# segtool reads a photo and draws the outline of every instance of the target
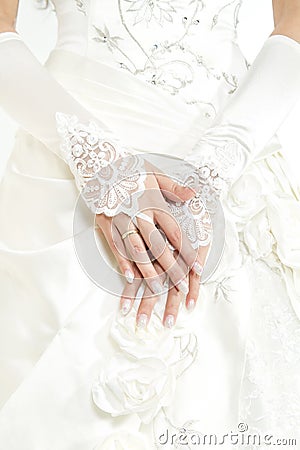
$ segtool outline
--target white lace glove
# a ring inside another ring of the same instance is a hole
[[[300,45],[295,41],[285,36],[277,35],[268,38],[247,74],[236,92],[216,120],[213,127],[206,131],[191,153],[186,159],[195,166],[196,170],[188,175],[185,182],[196,189],[210,212],[214,212],[218,198],[227,191],[231,184],[239,178],[247,166],[262,149],[274,135],[300,97]]]
[[[80,123],[78,117],[57,113],[56,115],[58,130],[62,140],[60,148],[64,159],[68,164],[75,178],[77,186],[80,191],[87,205],[93,213],[98,214],[103,213],[110,217],[122,212],[132,216],[138,209],[137,201],[144,191],[144,182],[146,175],[144,160],[140,155],[133,155],[108,131],[104,131],[96,123],[91,121],[87,124]]]
[[[98,214],[103,213],[109,216],[122,212],[130,215],[135,209],[137,200],[144,190],[145,169],[143,159],[137,155],[132,155],[130,151],[124,148],[103,123],[95,118],[71,96],[65,90],[35,58],[17,33],[12,32],[0,33],[0,104],[24,129],[37,138],[66,162],[69,166],[74,176],[78,187],[87,205],[93,212]]]

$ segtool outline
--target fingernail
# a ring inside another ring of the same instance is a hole
[[[195,301],[194,299],[190,299],[187,304],[187,309],[188,311],[192,311],[195,307]]]
[[[171,328],[175,325],[174,324],[175,320],[173,315],[168,315],[165,320],[165,327],[170,329]]]
[[[197,275],[201,275],[203,272],[203,267],[200,263],[196,261],[193,266],[193,268],[195,272]]]
[[[151,287],[152,291],[156,294],[161,294],[163,290],[163,286],[157,281],[155,281],[151,283]]]
[[[189,292],[189,288],[187,283],[186,281],[182,281],[178,284],[178,288],[183,294],[187,294]]]
[[[131,308],[131,301],[129,299],[125,299],[122,304],[121,307],[121,312],[124,316],[128,314]]]
[[[145,314],[143,313],[139,315],[137,321],[137,328],[142,329],[146,328],[148,320],[148,316]]]
[[[125,272],[125,276],[128,283],[132,284],[134,279],[134,276],[133,272],[129,269],[128,268]]]

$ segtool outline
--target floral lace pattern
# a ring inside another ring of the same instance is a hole
[[[188,238],[193,248],[197,249],[200,247],[209,245],[211,243],[212,235],[212,225],[209,213],[205,206],[200,194],[196,194],[190,201],[183,203],[176,203],[168,201],[170,211],[174,218]]]
[[[83,189],[82,194],[89,208],[96,214],[100,214],[103,212],[108,216],[114,216],[122,212],[132,217],[139,209],[138,199],[142,196],[145,190],[144,182],[146,177],[146,171],[143,158],[139,155],[130,155],[121,158],[97,172],[93,178],[87,181]]]
[[[119,158],[128,154],[122,146],[109,132],[104,132],[95,122],[89,122],[88,126],[80,123],[78,117],[68,115],[61,113],[57,113],[56,117],[57,121],[58,131],[62,138],[61,150],[64,157],[67,161],[73,173],[76,173],[80,189],[85,185],[87,179],[93,178],[99,170],[107,166]]]
[[[281,269],[277,270],[270,274],[264,262],[261,262],[255,273],[255,282],[260,288],[256,290],[255,300],[252,306],[252,319],[246,351],[246,376],[243,383],[240,416],[241,420],[249,425],[249,433],[271,433],[279,438],[299,438],[298,429],[300,421],[300,400],[297,386],[300,367],[300,328],[299,321],[289,303],[289,299],[285,297],[283,292],[284,284],[280,275]],[[272,304],[268,301],[269,297],[267,292],[261,291],[262,279],[275,286],[278,294],[272,297]],[[250,448],[254,449],[269,448],[257,445]],[[286,435],[278,435],[278,430]]]
[[[190,202],[190,206],[193,211],[197,211],[202,217],[203,223],[209,223],[208,218],[209,214],[215,214],[218,207],[220,197],[226,192],[241,170],[241,164],[244,164],[244,150],[236,141],[214,142],[212,139],[208,140],[202,138],[190,154],[185,159],[187,164],[182,166],[179,172],[172,174],[185,185],[190,187],[196,191],[196,195]],[[205,231],[205,226],[201,231]],[[175,208],[173,213],[176,214]]]
[[[184,159],[195,166],[195,171],[191,173],[186,181],[188,185],[197,186],[197,192],[200,192],[201,197],[204,202],[207,209],[212,215],[215,211],[218,203],[218,199],[224,194],[242,171],[242,169],[245,164],[245,150],[237,141],[231,140],[221,142],[217,140],[215,144],[213,139],[206,140],[205,137],[199,140],[192,153]]]
[[[137,201],[144,191],[144,180],[146,175],[142,158],[137,155],[131,155],[110,132],[103,131],[96,123],[90,122],[86,125],[79,122],[77,117],[60,113],[56,113],[58,132],[62,138],[61,151],[63,156],[75,177],[76,183],[88,207],[96,214],[104,213],[108,216],[113,216],[121,212],[131,215],[138,209]]]

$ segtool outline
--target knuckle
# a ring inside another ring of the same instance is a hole
[[[137,256],[145,252],[145,249],[142,243],[133,242],[133,244],[131,241],[131,250],[132,254]]]
[[[153,278],[154,275],[155,277],[155,273],[154,273],[152,268],[150,267],[145,267],[142,269],[144,278],[148,279]]]
[[[180,291],[176,289],[175,289],[173,293],[172,291],[172,295],[170,301],[170,305],[172,305],[174,307],[178,307],[178,303],[181,301],[182,295]]]
[[[173,228],[169,231],[168,236],[172,243],[177,244],[179,244],[181,240],[181,234],[180,229],[176,227],[177,228]]]
[[[193,271],[190,271],[190,278],[191,280],[196,282],[199,283],[200,283],[200,275]]]
[[[119,256],[118,261],[119,266],[122,271],[126,271],[124,270],[128,269],[129,264],[128,260],[125,259]]]

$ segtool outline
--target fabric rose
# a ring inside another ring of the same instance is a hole
[[[147,329],[136,328],[136,312],[135,308],[131,313],[126,316],[117,317],[113,323],[110,332],[112,337],[119,347],[121,351],[125,352],[137,358],[154,356],[159,359],[168,360],[172,359],[172,354],[174,350],[175,343],[172,331],[165,328],[162,323],[160,316],[154,312],[148,325]]]
[[[174,370],[162,360],[154,357],[147,357],[138,359],[117,353],[109,362],[106,368],[101,371],[92,388],[92,394],[95,404],[102,410],[110,414],[114,417],[122,415],[137,413],[143,423],[150,423],[161,407],[169,405],[172,400],[175,388],[175,384],[176,378]]]
[[[275,240],[273,234],[271,233],[269,221],[267,215],[265,208],[263,211],[258,214],[245,226],[244,231],[244,240],[250,252],[255,259],[265,258],[271,254],[273,250],[273,245],[275,244]]]
[[[119,350],[109,362],[107,366],[102,369],[92,388],[93,400],[100,409],[110,414],[114,417],[123,415],[137,413],[143,423],[149,423],[162,407],[169,405],[172,401],[176,385],[176,379],[192,364],[196,357],[198,348],[197,337],[189,330],[191,323],[187,320],[192,318],[183,307],[180,316],[180,318],[173,329],[167,330],[162,323],[165,300],[161,298],[156,305],[147,329],[140,329],[136,327],[136,305],[127,316],[118,316],[112,324],[110,333]]]
[[[263,181],[259,168],[253,164],[245,172],[241,178],[235,182],[229,191],[228,197],[226,200],[226,204],[231,214],[235,215],[235,221],[242,223],[246,223],[266,206],[265,194],[267,196],[269,187],[267,183]]]

